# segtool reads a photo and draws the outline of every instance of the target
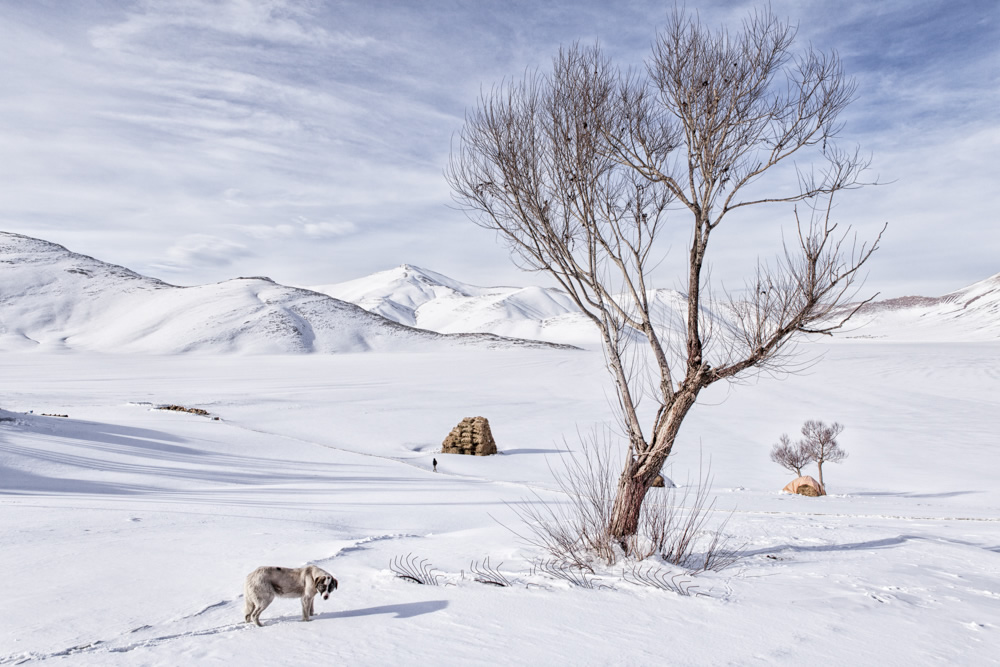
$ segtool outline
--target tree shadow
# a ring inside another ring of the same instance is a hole
[[[983,491],[977,490],[965,490],[961,491],[933,493],[895,492],[863,492],[851,493],[850,496],[865,497],[889,497],[912,498],[920,499],[923,498],[946,498],[983,493]]]
[[[431,601],[416,602],[377,606],[368,608],[318,614],[316,618],[326,619],[359,617],[386,614],[395,614],[394,618],[410,618],[443,610],[448,607],[448,601],[442,600],[435,600]]]
[[[939,537],[931,537],[916,535],[900,535],[895,537],[852,543],[809,546],[788,544],[775,545],[771,547],[743,552],[746,557],[768,554],[782,551],[805,552],[830,552],[872,550],[896,547],[911,541],[940,542],[980,548],[988,550],[992,549],[976,543],[962,540]]]
[[[69,493],[109,495],[145,493],[163,489],[167,480],[180,480],[224,485],[229,489],[240,486],[275,486],[295,484],[330,485],[330,492],[347,493],[346,483],[386,482],[385,477],[369,464],[325,461],[286,460],[282,458],[213,451],[211,440],[204,443],[209,446],[201,449],[198,444],[166,432],[99,422],[68,419],[43,420],[33,417],[15,425],[14,431],[29,437],[12,442],[0,428],[0,449],[7,459],[0,469],[0,494]],[[422,477],[415,476],[391,480],[394,485],[427,483]],[[104,477],[99,480],[91,479],[96,473]]]
[[[153,492],[156,487],[131,484],[111,483],[91,480],[55,477],[37,474],[29,471],[7,468],[1,468],[0,473],[0,495],[70,494],[109,495],[132,495]]]

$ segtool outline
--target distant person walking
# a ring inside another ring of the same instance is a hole
[[[436,472],[437,472],[437,462],[436,458],[433,458],[432,462],[433,464],[433,471]]]

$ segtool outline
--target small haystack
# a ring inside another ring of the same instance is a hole
[[[817,480],[807,475],[799,477],[792,481],[783,488],[783,492],[791,493],[811,497],[817,497],[826,495],[825,491],[822,486]]]

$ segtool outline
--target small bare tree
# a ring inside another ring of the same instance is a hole
[[[787,434],[782,434],[778,442],[772,448],[770,455],[771,460],[787,469],[796,473],[797,477],[802,477],[801,468],[814,460],[811,450],[805,447],[802,442],[792,444]]]
[[[469,113],[445,172],[455,199],[478,225],[497,232],[521,267],[550,274],[599,330],[629,443],[609,522],[611,534],[623,543],[638,530],[643,500],[674,445],[683,422],[702,390],[720,380],[734,381],[750,373],[787,368],[792,344],[807,333],[829,334],[842,326],[861,306],[843,307],[855,296],[860,270],[877,248],[881,233],[869,244],[858,244],[830,220],[834,195],[859,186],[869,160],[833,145],[841,127],[838,118],[856,91],[835,54],[789,53],[796,30],[766,10],[750,15],[740,33],[714,32],[676,8],[659,34],[644,72],[616,70],[597,46],[561,49],[550,73],[532,72],[487,91]],[[796,232],[771,264],[759,263],[743,294],[714,305],[706,260],[710,240],[731,212],[772,203],[804,203],[810,215],[794,214]],[[663,259],[666,224],[684,216],[690,226],[690,244],[684,264],[685,303],[677,315],[663,308],[654,289],[653,272]],[[820,162],[821,168],[798,171],[798,189],[775,186],[766,177],[793,159]],[[646,432],[639,408],[642,397],[651,395],[658,405]]]
[[[804,437],[799,443],[800,447],[807,452],[811,460],[815,461],[818,467],[819,483],[825,489],[822,465],[826,462],[838,463],[847,458],[848,453],[840,447],[836,439],[839,434],[843,431],[844,427],[836,422],[829,426],[820,421],[810,420],[805,422],[801,430]]]

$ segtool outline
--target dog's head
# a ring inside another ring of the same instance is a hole
[[[316,580],[316,584],[317,592],[322,595],[324,600],[328,599],[330,593],[338,588],[338,581],[331,575],[323,573],[325,574]]]

